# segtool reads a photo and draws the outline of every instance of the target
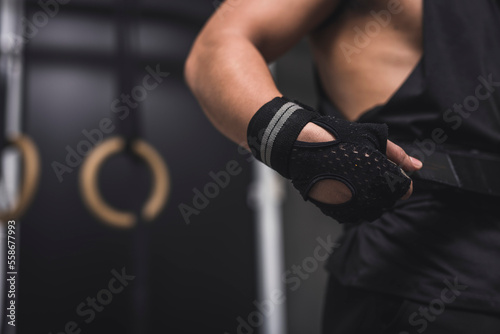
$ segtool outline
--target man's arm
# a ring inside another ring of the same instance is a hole
[[[235,142],[248,148],[246,137],[249,122],[260,108],[275,97],[282,95],[278,90],[268,69],[267,63],[279,57],[315,28],[330,15],[338,4],[339,0],[267,0],[239,1],[233,0],[231,10],[220,8],[208,22],[196,40],[186,63],[185,74],[188,84],[194,93],[207,116],[219,131]],[[333,180],[324,180],[316,183],[309,193],[311,198],[332,204],[343,203],[351,197],[351,191],[341,182]],[[297,140],[309,142],[327,142],[334,139],[332,134],[316,124],[307,123],[298,136]],[[387,157],[407,171],[419,169],[400,147],[388,141],[387,146]],[[409,196],[412,190],[411,185],[405,197]]]
[[[246,147],[246,129],[251,118],[259,108],[274,97],[282,95],[278,90],[268,69],[267,63],[273,61],[293,46],[331,14],[339,0],[233,0],[221,7],[207,23],[196,40],[186,63],[185,72],[187,82],[197,98],[206,114],[218,130],[235,142]],[[316,133],[326,135],[325,139],[332,138],[324,131],[316,129]],[[315,128],[312,124],[307,128]]]

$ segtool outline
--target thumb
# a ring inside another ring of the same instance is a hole
[[[417,159],[406,154],[406,152],[399,146],[388,140],[387,143],[387,148],[386,152],[387,158],[395,163],[400,166],[403,170],[408,172],[417,170],[421,169],[423,165],[421,161]]]

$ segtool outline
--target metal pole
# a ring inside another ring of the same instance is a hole
[[[0,107],[6,111],[0,115],[5,118],[5,134],[7,138],[13,138],[21,133],[22,111],[23,71],[23,51],[21,19],[23,15],[24,8],[22,0],[3,0],[0,4],[1,25],[0,30],[0,61],[5,77],[5,104]],[[21,160],[19,153],[13,150],[7,150],[0,158],[3,167],[2,171],[0,189],[2,189],[1,203],[3,207],[11,207],[18,194],[20,184]],[[16,327],[7,325],[6,308],[5,304],[7,287],[6,282],[6,230],[7,222],[2,222],[1,226],[0,249],[0,303],[1,311],[0,326],[2,334],[16,334]],[[16,272],[19,266],[20,226],[16,220]],[[18,294],[18,278],[16,274],[16,298]],[[16,299],[16,309],[18,309]]]
[[[258,279],[257,283],[258,289],[259,303],[269,305],[268,314],[263,314],[264,320],[261,331],[262,334],[286,334],[286,305],[285,298],[286,294],[285,285],[281,278],[284,271],[284,251],[281,207],[284,193],[284,184],[282,179],[276,172],[259,162],[253,161],[254,184],[250,196],[256,212],[256,238]],[[276,302],[276,295],[282,295],[281,301]],[[271,73],[275,72],[275,65],[270,65]]]

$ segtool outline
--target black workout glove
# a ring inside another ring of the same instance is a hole
[[[409,190],[411,180],[398,166],[386,158],[387,126],[382,124],[356,123],[329,116],[322,116],[311,108],[295,101],[277,97],[260,108],[250,121],[247,132],[247,140],[253,155],[285,177],[292,180],[294,187],[298,189],[305,200],[309,200],[321,209],[323,213],[343,223],[356,223],[364,220],[373,221],[379,217]],[[308,193],[316,182],[326,179],[334,179],[342,182],[352,191],[352,199],[341,204],[325,204],[308,197]],[[305,125],[310,122],[317,124],[333,134],[337,140],[323,143],[308,143],[295,141]]]

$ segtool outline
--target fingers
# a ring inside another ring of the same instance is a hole
[[[399,146],[388,140],[387,145],[387,149],[386,154],[388,159],[392,161],[401,167],[404,171],[409,172],[415,171],[421,169],[423,165],[421,161],[406,154],[406,152]],[[406,193],[401,199],[405,200],[409,198],[413,191],[413,182],[411,182],[409,190]]]
[[[399,146],[388,140],[387,143],[387,149],[386,154],[388,159],[392,161],[401,167],[405,171],[409,172],[418,170],[422,168],[422,163],[421,161],[406,154],[406,152]]]

